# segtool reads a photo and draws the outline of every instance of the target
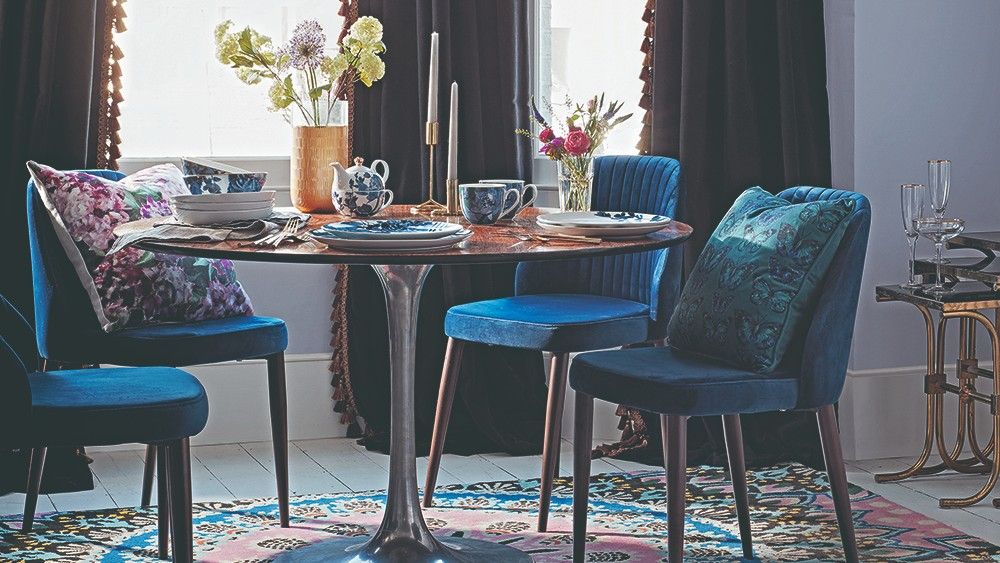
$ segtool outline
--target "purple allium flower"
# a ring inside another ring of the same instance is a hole
[[[298,70],[315,69],[322,63],[326,39],[325,33],[319,23],[315,20],[306,20],[299,23],[295,28],[289,43],[283,50],[289,57],[292,67]]]

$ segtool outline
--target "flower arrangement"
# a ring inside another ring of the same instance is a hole
[[[531,116],[541,129],[537,137],[542,145],[539,152],[558,162],[560,179],[560,201],[562,210],[582,211],[589,210],[592,178],[592,161],[609,133],[613,128],[632,117],[632,113],[618,116],[624,104],[614,100],[605,107],[605,96],[601,94],[589,99],[585,106],[566,99],[565,105],[569,113],[565,120],[566,130],[565,134],[558,134],[539,110],[533,98],[530,102]],[[529,130],[519,129],[515,132],[528,137],[535,137]]]
[[[219,61],[235,69],[237,77],[246,84],[255,85],[267,80],[272,84],[269,90],[270,110],[284,112],[287,120],[293,105],[300,112],[307,125],[318,126],[327,124],[337,102],[344,98],[349,87],[358,80],[369,87],[385,75],[385,63],[379,56],[387,49],[382,41],[383,27],[377,18],[366,16],[359,18],[351,27],[348,34],[338,46],[337,53],[332,57],[326,54],[326,34],[316,20],[304,20],[297,25],[287,45],[275,47],[270,38],[248,27],[239,32],[230,32],[234,22],[227,20],[215,27],[216,56]]]

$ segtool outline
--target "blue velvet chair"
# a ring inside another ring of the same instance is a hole
[[[424,496],[424,506],[431,504],[465,343],[470,342],[552,352],[550,371],[543,450],[538,529],[545,532],[552,485],[558,466],[560,431],[570,353],[630,345],[662,339],[679,290],[679,276],[682,258],[679,248],[637,254],[567,261],[518,264],[514,296],[453,306],[446,314],[445,331],[449,337],[441,381]],[[660,156],[606,156],[595,159],[592,201],[592,209],[651,213],[674,217],[680,190],[680,164],[676,160]]]
[[[0,447],[7,449],[31,449],[27,490],[37,498],[47,446],[111,445],[137,442],[149,444],[160,450],[161,470],[158,475],[160,490],[170,492],[159,499],[158,509],[159,556],[165,560],[171,543],[174,562],[193,561],[193,548],[189,438],[204,429],[208,415],[208,400],[204,389],[196,378],[178,369],[162,367],[39,371],[39,359],[28,323],[4,297],[0,296],[0,403],[0,426],[6,430],[0,434]],[[22,529],[26,532],[32,529],[35,503],[26,503]]]
[[[103,364],[126,366],[167,366],[178,367],[226,361],[265,358],[267,363],[271,426],[281,526],[287,527],[289,522],[288,509],[287,432],[284,354],[288,342],[287,329],[282,319],[254,316],[135,328],[108,333],[101,329],[86,292],[58,240],[50,219],[33,184],[29,181],[27,191],[28,224],[33,278],[37,346],[43,360],[42,370],[59,366],[78,367]],[[154,468],[157,464],[156,448],[150,446],[147,450],[141,504],[144,508],[150,504]],[[92,174],[114,180],[125,176],[117,171],[87,170]],[[44,459],[44,451],[37,457]]]
[[[775,372],[762,374],[737,368],[700,356],[690,355],[668,348],[597,352],[578,355],[571,370],[570,385],[575,390],[574,483],[574,561],[584,561],[594,397],[661,414],[668,490],[668,549],[670,562],[682,562],[686,479],[686,419],[690,416],[722,416],[744,558],[753,558],[740,414],[782,410],[816,410],[822,445],[847,562],[858,561],[848,490],[834,405],[842,392],[848,363],[871,218],[870,204],[865,196],[849,191],[802,187],[788,189],[777,195],[793,203],[849,198],[857,202],[846,231],[820,287],[820,292],[804,330]]]

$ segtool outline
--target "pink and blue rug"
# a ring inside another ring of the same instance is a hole
[[[384,503],[383,492],[297,496],[292,501],[292,529],[277,527],[277,505],[273,499],[196,504],[194,516],[196,557],[199,561],[234,563],[265,562],[278,553],[336,536],[367,536],[378,526]],[[571,480],[557,480],[548,533],[534,532],[538,480],[491,482],[441,487],[435,497],[436,507],[425,511],[426,522],[438,537],[470,537],[505,543],[531,554],[536,562],[571,561]],[[757,556],[763,561],[842,561],[843,555],[825,474],[799,465],[753,471],[750,475],[751,515]],[[0,559],[57,562],[154,562],[156,555],[156,510],[125,508],[80,512],[48,514],[37,518],[35,532],[23,535],[19,530],[19,515],[0,519]],[[665,495],[662,470],[596,476],[591,481],[588,562],[657,562],[666,560]],[[861,557],[863,561],[1000,561],[1000,548],[857,487],[852,487],[852,503]],[[686,561],[740,561],[740,544],[731,490],[720,469],[701,467],[689,470],[688,507],[686,525]]]

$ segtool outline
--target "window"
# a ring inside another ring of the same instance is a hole
[[[273,156],[287,157],[290,153],[291,136],[283,115],[267,111],[267,84],[248,86],[237,79],[232,70],[216,60],[213,30],[219,22],[230,18],[239,27],[250,26],[268,36],[278,45],[286,42],[297,21],[314,18],[322,24],[330,45],[340,33],[342,19],[337,13],[339,2],[330,0],[134,0],[127,5],[127,31],[118,37],[123,57],[122,151],[127,157],[220,156],[260,157]]]
[[[567,97],[581,102],[596,94],[605,93],[606,99],[624,101],[623,114],[634,113],[633,117],[614,129],[605,142],[604,154],[636,154],[643,112],[639,106],[643,84],[639,77],[644,56],[640,49],[646,26],[642,19],[645,6],[645,0],[621,0],[612,3],[605,0],[536,0],[536,99],[558,105]],[[555,184],[555,166],[542,156],[536,159],[535,181],[545,184]]]

